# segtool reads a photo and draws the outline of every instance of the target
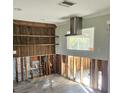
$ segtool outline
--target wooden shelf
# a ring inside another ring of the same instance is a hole
[[[44,35],[12,35],[15,36],[28,37],[54,37],[58,38],[60,36],[56,36]]]
[[[20,46],[18,47],[25,46],[49,46],[60,45],[58,44],[36,44],[32,45],[34,44],[27,45],[29,44],[25,45],[27,44],[23,45],[12,45],[15,46]]]
[[[54,45],[58,45],[60,44],[56,44]]]
[[[57,38],[59,38],[59,36],[54,36]]]
[[[41,55],[35,55],[38,56],[44,56],[53,55],[57,55],[55,54],[43,54]],[[35,56],[33,55],[34,56],[29,56],[31,57]]]
[[[55,42],[55,38],[56,38],[60,37],[55,35],[55,30],[56,26],[51,24],[37,23],[28,22],[22,21],[14,21],[13,32],[13,49],[16,50],[16,54],[15,56],[19,57],[26,56],[43,55],[51,54],[55,54],[55,46],[60,44],[56,44]]]

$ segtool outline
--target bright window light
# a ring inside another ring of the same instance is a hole
[[[93,51],[94,49],[94,27],[90,28],[87,28],[82,30],[82,35],[68,36],[67,39],[67,49],[76,50],[86,50]]]

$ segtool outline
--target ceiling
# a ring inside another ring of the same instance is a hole
[[[88,16],[88,15],[96,13],[104,10],[108,11],[110,6],[110,1],[108,0],[67,0],[75,3],[76,3],[75,5],[68,7],[61,6],[58,4],[64,0],[13,0],[14,3],[12,4],[14,5],[13,8],[14,9],[13,12],[14,19],[29,21],[39,22],[46,23],[56,23],[54,24],[60,23],[66,20],[70,16],[75,16],[73,15],[80,16]]]

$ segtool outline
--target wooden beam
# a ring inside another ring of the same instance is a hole
[[[64,56],[60,55],[61,56],[60,61],[61,59],[61,75],[63,75],[63,57]]]
[[[102,93],[108,93],[108,61],[103,61],[102,64]]]
[[[92,59],[91,63],[90,67],[91,65],[90,74],[91,77],[90,78],[90,87],[93,88],[94,88],[95,78],[94,80],[95,68],[95,59]]]
[[[98,62],[97,59],[92,59],[91,66],[91,71],[90,69],[91,75],[91,87],[95,89],[98,89],[98,64],[97,66]]]
[[[80,57],[78,56],[76,56],[75,62],[76,60],[75,68],[76,66],[75,70],[76,69],[75,77],[75,81],[79,83],[80,83],[81,79],[80,81],[81,77],[80,79],[81,75],[81,70]]]
[[[16,82],[18,82],[18,60],[16,56],[15,60],[16,58]]]
[[[65,74],[66,76],[64,77],[68,77],[68,60],[66,54],[65,57]]]
[[[51,63],[52,59],[51,61],[51,56],[48,56],[48,74],[51,74]]]
[[[80,82],[83,83],[83,57],[79,58],[81,59],[80,64],[81,62],[81,73],[80,78]]]
[[[46,68],[45,66],[46,71],[46,75],[48,75],[48,56],[46,56],[46,60],[47,59],[45,63],[46,63]]]
[[[40,56],[41,64],[41,76],[45,75],[44,74],[44,65],[43,56]]]
[[[21,80],[24,81],[24,75],[23,64],[24,66],[23,62],[23,60],[24,62],[23,57],[21,57]]]
[[[20,20],[15,20],[12,22],[16,25],[20,25],[27,26],[36,27],[49,28],[56,28],[56,25],[54,24],[41,23],[37,22],[26,21]]]
[[[56,72],[59,74],[61,74],[61,56],[62,55],[58,54],[56,56],[56,65],[57,63],[56,70],[57,68]]]
[[[78,57],[74,56],[74,61],[73,68],[74,66],[74,71],[73,76],[74,74],[74,81],[76,77],[76,68],[77,58]]]
[[[70,76],[70,56],[66,56],[68,57],[68,79]]]
[[[45,56],[42,57],[42,61],[43,65],[42,63],[43,67],[43,75],[46,75],[46,70],[45,72],[46,68],[45,70],[46,64],[44,60],[44,58]]]
[[[41,77],[42,66],[41,62],[41,58],[42,57],[38,56],[39,62],[39,77]]]
[[[95,60],[95,77],[94,75],[95,79],[95,83],[94,88],[97,89],[98,89],[98,62],[99,61]]]
[[[53,59],[52,65],[54,69],[53,68],[54,71],[52,72],[57,73],[57,66],[56,55],[52,55]]]
[[[28,80],[28,64],[25,56],[24,58],[25,66],[26,70],[25,68],[26,74],[26,80]]]
[[[32,66],[33,68],[32,63],[32,58],[30,56],[30,69],[31,67],[30,71],[31,79],[33,79],[33,75]]]

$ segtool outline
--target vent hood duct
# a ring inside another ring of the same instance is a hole
[[[71,17],[70,20],[70,34],[66,34],[65,36],[79,35],[79,34],[82,29],[82,17]]]

